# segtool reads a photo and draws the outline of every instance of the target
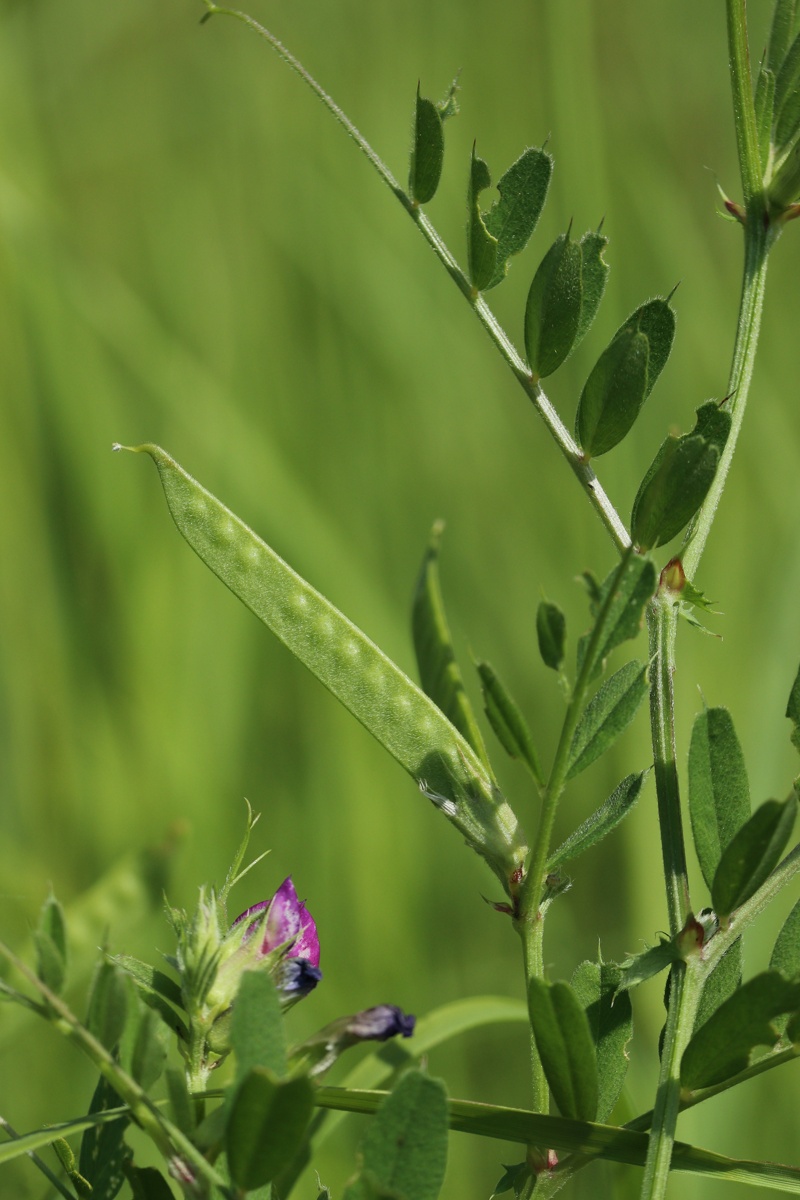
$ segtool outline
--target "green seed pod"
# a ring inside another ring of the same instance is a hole
[[[528,849],[515,815],[499,791],[475,752],[436,705],[382,651],[326,599],[295,572],[246,525],[157,446],[144,445],[134,449],[149,454],[157,466],[169,508],[178,529],[205,564],[259,617],[416,780],[422,792],[441,810],[496,873],[508,892],[512,875],[524,859]]]

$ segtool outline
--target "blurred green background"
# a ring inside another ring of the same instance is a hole
[[[413,674],[408,618],[411,591],[432,520],[446,518],[442,579],[459,651],[490,658],[526,711],[548,762],[562,711],[557,685],[536,655],[534,614],[542,590],[567,610],[573,645],[587,618],[578,572],[609,570],[614,550],[545,432],[465,304],[399,206],[323,108],[259,38],[224,17],[199,27],[200,1],[4,0],[0,31],[0,930],[20,948],[50,885],[81,918],[84,963],[98,942],[145,957],[171,946],[159,909],[136,887],[126,856],[173,839],[167,887],[171,902],[191,906],[200,881],[222,876],[242,830],[245,795],[263,816],[253,846],[273,852],[241,888],[241,908],[270,893],[290,871],[320,926],[325,982],[291,1017],[298,1038],[341,1014],[389,1000],[417,1013],[473,993],[522,994],[518,946],[509,925],[480,898],[496,894],[493,878],[383,752],[193,556],[171,525],[152,465],[110,454],[111,442],[159,441]],[[667,429],[690,427],[696,405],[724,395],[739,291],[740,231],[719,218],[715,178],[738,197],[722,4],[522,0],[387,4],[254,1],[252,12],[288,43],[404,180],[415,86],[438,98],[460,68],[462,114],[448,125],[444,184],[428,212],[463,262],[464,191],[472,139],[497,178],[526,145],[548,142],[557,163],[549,200],[533,242],[489,301],[518,344],[528,284],[541,255],[572,218],[578,233],[604,219],[613,273],[595,329],[547,390],[569,424],[589,365],[630,309],[680,282],[674,356],[633,433],[598,469],[622,513]],[[771,266],[764,334],[744,442],[697,582],[725,613],[711,622],[723,639],[682,631],[677,682],[681,763],[700,698],[730,706],[748,761],[754,800],[784,795],[796,770],[783,713],[800,654],[797,464],[800,424],[796,383],[799,230],[789,227]],[[567,977],[584,957],[621,958],[666,925],[652,784],[633,817],[607,846],[580,861],[571,893],[553,909],[546,949],[552,977]],[[90,1099],[90,1071],[54,1033],[0,1010],[0,1114],[21,1130],[74,1115]],[[799,1161],[798,1070],[786,1069],[688,1114],[679,1134],[723,1153]],[[527,1103],[527,1040],[518,1027],[473,1035],[429,1060],[460,1097]],[[573,785],[560,820],[565,833],[650,756],[644,712],[617,748]],[[485,1197],[519,1149],[457,1136],[453,1137],[445,1197]],[[651,1106],[662,981],[636,992],[630,1111]],[[636,1172],[596,1170],[575,1184],[576,1196],[636,1194]],[[336,1194],[352,1167],[357,1120],[317,1166]],[[748,939],[747,972],[763,968],[790,897]],[[524,774],[495,753],[504,786],[530,828],[535,817]],[[0,1172],[0,1196],[40,1197],[44,1188],[32,1169]],[[680,1178],[671,1186],[685,1198],[733,1196],[734,1186]],[[750,3],[754,47],[764,45],[769,3]],[[78,966],[70,1000],[80,1009],[87,982]],[[317,1195],[311,1174],[296,1194]]]

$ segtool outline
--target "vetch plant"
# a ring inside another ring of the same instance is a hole
[[[413,1019],[389,1003],[335,1020],[294,1048],[287,1046],[283,1013],[319,983],[319,944],[313,919],[288,878],[272,896],[229,922],[226,900],[238,878],[253,821],[222,888],[203,888],[194,914],[168,910],[176,941],[168,973],[127,956],[106,956],[98,967],[84,1024],[60,1000],[66,970],[63,914],[54,898],[46,902],[36,937],[35,971],[4,950],[30,987],[3,991],[81,1045],[102,1076],[88,1117],[13,1139],[0,1148],[0,1162],[54,1143],[67,1181],[54,1184],[66,1195],[113,1197],[126,1174],[136,1197],[171,1195],[166,1174],[186,1196],[289,1196],[338,1112],[373,1114],[353,1178],[332,1192],[347,1199],[435,1200],[443,1184],[449,1129],[519,1143],[520,1162],[507,1166],[493,1194],[548,1198],[598,1158],[640,1166],[642,1200],[664,1197],[674,1170],[800,1193],[800,1166],[731,1158],[676,1140],[680,1112],[786,1063],[800,1054],[800,900],[783,923],[767,970],[744,979],[743,943],[751,924],[800,871],[800,845],[792,845],[799,789],[788,779],[783,796],[752,803],[743,752],[727,707],[702,708],[686,747],[676,744],[674,678],[679,623],[700,624],[710,607],[700,588],[699,566],[739,437],[752,379],[770,254],[787,224],[800,214],[800,38],[796,0],[776,0],[767,50],[752,81],[744,0],[725,0],[742,199],[722,198],[744,241],[743,283],[727,395],[699,404],[691,431],[668,435],[643,475],[627,525],[601,484],[594,465],[627,437],[667,366],[677,326],[672,292],[641,302],[595,357],[576,402],[573,433],[542,387],[591,332],[609,273],[602,227],[574,236],[570,225],[545,251],[530,283],[523,319],[525,358],[499,324],[486,299],[527,247],[546,201],[554,161],[546,148],[527,148],[499,178],[495,204],[483,203],[493,175],[474,147],[467,168],[467,227],[463,269],[422,210],[436,195],[444,164],[446,122],[458,112],[456,83],[437,104],[417,89],[408,186],[402,186],[340,108],[277,39],[249,16],[206,0],[205,18],[229,14],[267,41],[317,95],[370,161],[434,251],[543,421],[612,541],[605,579],[584,574],[590,616],[570,662],[565,615],[554,602],[541,600],[535,621],[540,658],[557,675],[565,706],[559,735],[546,757],[523,711],[490,663],[475,661],[488,724],[502,749],[528,769],[533,799],[505,796],[454,650],[438,572],[442,526],[435,525],[417,582],[411,619],[419,685],[168,453],[152,443],[128,448],[153,458],[174,524],[198,556],[372,734],[489,868],[501,893],[491,901],[519,936],[523,986],[518,1005],[486,997]],[[615,830],[649,789],[652,776],[660,826],[666,930],[648,949],[621,962],[577,962],[569,980],[549,978],[544,936],[551,905],[564,904],[579,857]],[[469,1027],[525,1019],[530,1029],[530,1108],[520,1109],[446,1098],[444,1084],[416,1065],[432,1047]],[[616,742],[648,700],[651,743],[607,799],[559,845],[554,845],[556,815],[569,785]],[[628,1062],[636,987],[657,976],[664,982],[666,1014],[652,1108],[621,1124],[617,1118]],[[360,1041],[412,1036],[407,1053],[377,1057],[338,1088],[321,1082],[343,1051]],[[134,1164],[123,1134],[132,1120],[148,1134],[166,1161],[167,1174]],[[783,704],[800,750],[800,671],[787,677]],[[690,827],[706,888],[691,896],[684,831]],[[59,1138],[85,1130],[79,1161]],[[175,1043],[183,1068],[164,1067],[168,1039]],[[163,1070],[167,1096],[150,1096]],[[670,558],[655,553],[682,535]]]

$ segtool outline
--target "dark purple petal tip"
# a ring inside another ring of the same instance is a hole
[[[322,971],[306,959],[294,957],[286,957],[277,965],[272,973],[273,981],[284,1001],[301,999],[307,995],[315,988],[322,978]]]
[[[415,1016],[405,1014],[401,1008],[393,1005],[378,1005],[353,1016],[348,1023],[347,1032],[353,1037],[359,1040],[373,1040],[384,1041],[395,1036],[410,1037],[413,1033],[416,1021]]]

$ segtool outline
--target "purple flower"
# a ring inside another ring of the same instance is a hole
[[[315,923],[304,903],[299,900],[290,875],[284,881],[270,900],[260,902],[242,913],[233,923],[232,929],[248,918],[257,917],[267,909],[266,919],[263,924],[263,939],[259,954],[266,955],[286,942],[291,942],[286,956],[306,960],[312,969],[318,967],[320,956],[319,940]],[[251,922],[245,941],[262,924],[257,918]]]
[[[379,1005],[354,1015],[349,1019],[345,1033],[356,1041],[369,1040],[385,1041],[394,1036],[410,1037],[414,1030],[416,1020],[414,1016],[405,1014],[401,1008],[393,1005]]]

